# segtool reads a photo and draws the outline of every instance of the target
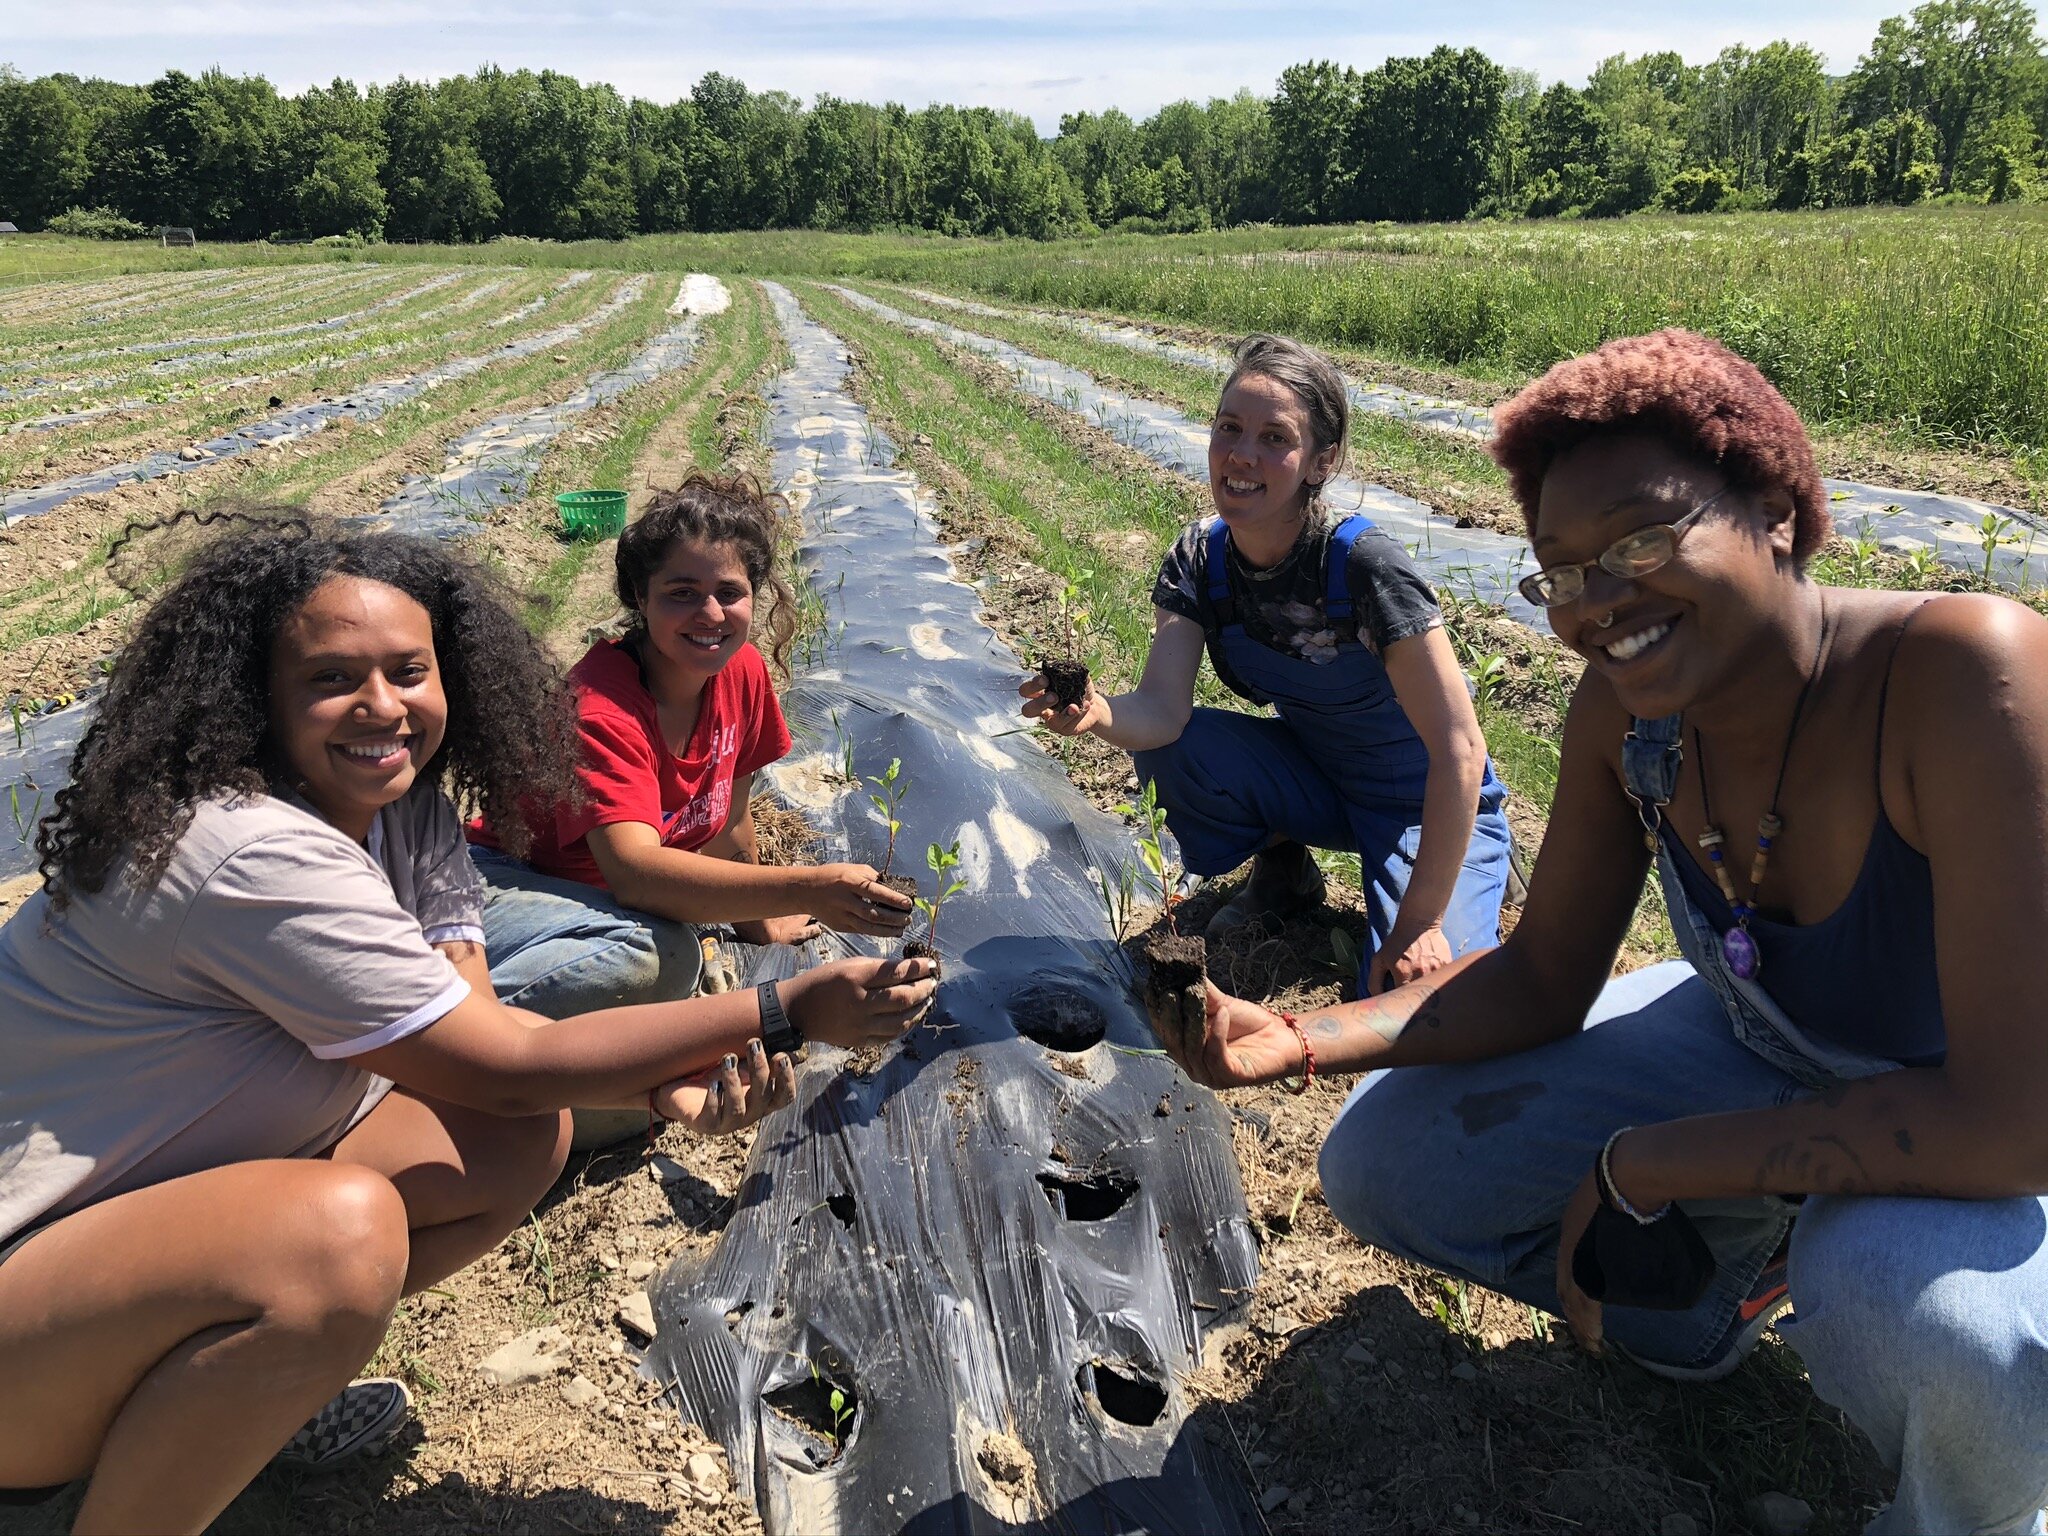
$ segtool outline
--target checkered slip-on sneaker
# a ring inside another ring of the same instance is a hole
[[[381,1449],[409,1421],[411,1406],[411,1395],[402,1382],[389,1378],[368,1378],[351,1383],[299,1430],[274,1459],[280,1464],[321,1471]]]

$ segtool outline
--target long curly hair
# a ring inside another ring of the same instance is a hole
[[[778,570],[778,554],[787,520],[787,504],[778,496],[765,492],[751,476],[716,477],[694,469],[677,489],[656,491],[644,512],[618,538],[615,554],[615,591],[632,616],[629,635],[645,633],[641,609],[653,580],[677,541],[729,545],[736,551],[757,597],[756,637],[781,676],[789,676],[789,656],[797,625],[797,605],[792,590]]]
[[[346,525],[284,507],[237,506],[181,512],[159,523],[131,525],[109,558],[112,569],[138,537],[215,530],[147,610],[114,663],[103,697],[71,761],[71,783],[58,793],[35,845],[51,903],[59,911],[78,893],[99,891],[125,853],[130,879],[144,889],[159,879],[197,804],[217,795],[252,796],[288,788],[291,774],[268,723],[271,655],[280,626],[330,577],[348,575],[389,585],[427,610],[449,711],[445,741],[420,776],[483,811],[517,854],[527,842],[519,805],[573,799],[577,736],[573,707],[558,666],[518,619],[496,579],[439,541]]]

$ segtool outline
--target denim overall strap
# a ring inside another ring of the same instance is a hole
[[[1682,714],[1652,719],[1632,719],[1632,727],[1624,741],[1622,765],[1625,790],[1634,804],[1644,829],[1646,849],[1656,852],[1663,809],[1674,793],[1682,761]]]
[[[1350,623],[1354,614],[1348,578],[1349,557],[1357,539],[1375,526],[1364,514],[1355,513],[1346,517],[1332,532],[1327,552],[1326,595],[1326,618],[1333,623]]]
[[[1720,1001],[1736,1036],[1747,1048],[1806,1085],[1815,1088],[1892,1069],[1898,1063],[1813,1038],[1788,1016],[1758,980],[1735,977],[1723,957],[1720,932],[1689,898],[1674,861],[1680,855],[1662,834],[1663,810],[1675,790],[1682,757],[1681,715],[1649,720],[1635,718],[1623,746],[1624,784],[1645,829],[1646,844],[1653,853],[1672,929],[1682,953]]]
[[[1207,524],[1205,543],[1205,574],[1208,600],[1215,615],[1215,622],[1219,632],[1226,634],[1242,634],[1242,628],[1236,617],[1236,605],[1229,588],[1227,565],[1229,542],[1229,530],[1220,517],[1214,517]]]

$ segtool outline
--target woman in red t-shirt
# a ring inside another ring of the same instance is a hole
[[[616,588],[633,621],[624,639],[596,643],[571,672],[582,738],[582,803],[529,814],[531,849],[524,863],[501,852],[487,823],[469,828],[477,863],[489,886],[483,920],[493,982],[502,1001],[556,1018],[607,1005],[690,995],[699,985],[702,958],[694,925],[728,923],[752,943],[799,942],[823,928],[881,936],[900,934],[912,916],[909,899],[880,884],[868,865],[764,866],[758,860],[749,805],[753,776],[788,752],[791,741],[763,657],[750,640],[757,591],[771,595],[766,639],[781,669],[795,625],[795,599],[774,568],[779,504],[746,476],[724,481],[693,472],[679,490],[659,493],[616,544]]]

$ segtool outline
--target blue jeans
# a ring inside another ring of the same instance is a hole
[[[1386,939],[1408,885],[1420,839],[1420,774],[1374,798],[1367,784],[1342,785],[1334,774],[1339,765],[1318,762],[1314,748],[1282,720],[1198,707],[1175,743],[1133,754],[1138,778],[1153,781],[1188,871],[1207,877],[1228,873],[1278,837],[1316,848],[1358,853],[1371,939],[1360,970],[1361,985],[1374,952]],[[1489,772],[1463,868],[1442,921],[1445,938],[1454,956],[1499,943],[1499,911],[1508,875],[1510,834],[1502,807],[1505,792]]]
[[[472,848],[473,859],[486,884],[483,926],[492,982],[501,1001],[557,1019],[612,1006],[672,1000],[693,996],[699,984],[703,961],[698,935],[694,927],[625,908],[602,888],[542,873],[494,849]]]
[[[1816,1195],[1797,1206],[1773,1197],[1686,1204],[1719,1263],[1708,1298],[1686,1313],[1607,1308],[1606,1334],[1633,1354],[1676,1364],[1700,1365],[1713,1356],[1759,1273],[1791,1229],[1789,1281],[1796,1314],[1779,1332],[1803,1357],[1817,1394],[1849,1415],[1900,1477],[1896,1501],[1870,1525],[1871,1532],[2037,1532],[2048,1486],[2048,1204],[2032,1197],[1988,1201]],[[1515,1055],[1477,1063],[1374,1072],[1353,1091],[1320,1153],[1321,1186],[1335,1215],[1363,1240],[1556,1314],[1555,1271],[1560,1213],[1608,1135],[1621,1126],[1781,1104],[1811,1091],[1736,1040],[1720,1002],[1685,962],[1671,962],[1610,981],[1579,1035]]]

